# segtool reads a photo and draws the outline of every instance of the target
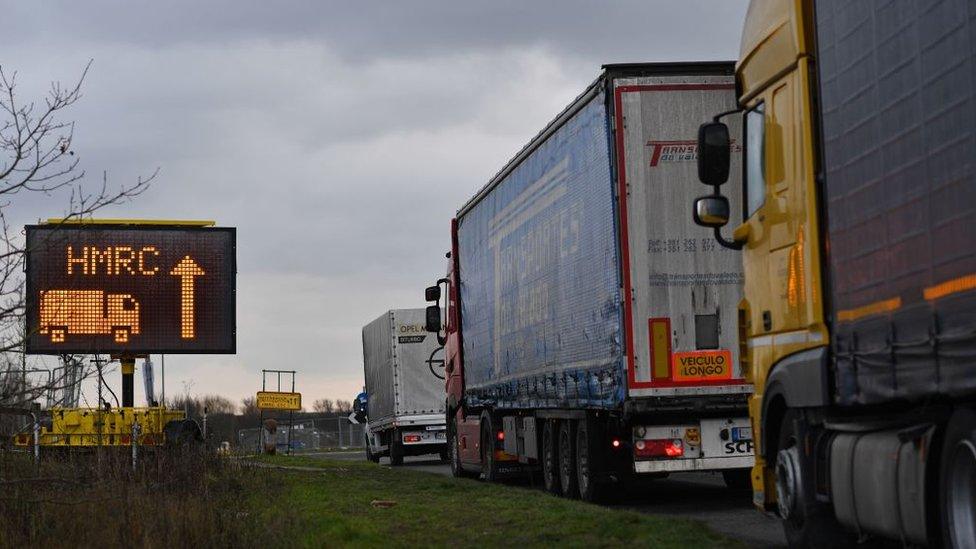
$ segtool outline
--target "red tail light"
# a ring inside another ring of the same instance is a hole
[[[653,440],[639,440],[634,443],[634,453],[636,457],[681,457],[683,454],[683,442],[679,439],[657,439]]]
[[[620,440],[615,438],[615,439],[612,440],[611,445],[615,450],[621,446],[621,442]]]
[[[505,438],[504,431],[498,431],[496,435],[497,440],[500,441],[504,441]]]
[[[411,443],[420,442],[422,437],[419,435],[404,435],[403,440],[404,442]]]

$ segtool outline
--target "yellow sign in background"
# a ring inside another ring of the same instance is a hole
[[[673,382],[688,382],[722,380],[730,379],[732,375],[731,352],[726,350],[678,352],[673,354]]]
[[[301,410],[301,393],[275,392],[271,392],[261,391],[257,393],[256,402],[258,409],[281,410],[288,410],[297,411]]]

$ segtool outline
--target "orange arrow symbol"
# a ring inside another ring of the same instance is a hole
[[[191,339],[195,337],[194,312],[194,277],[206,274],[194,261],[188,254],[177,264],[169,274],[181,277],[181,337],[184,339]]]

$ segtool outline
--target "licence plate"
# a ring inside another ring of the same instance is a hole
[[[740,417],[736,418],[710,418],[701,420],[701,429],[703,454],[708,457],[733,457],[753,455],[754,447],[752,437],[753,433],[748,417]]]

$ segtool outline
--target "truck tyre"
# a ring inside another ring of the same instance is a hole
[[[451,468],[452,475],[457,478],[467,477],[471,476],[462,467],[460,456],[459,440],[457,436],[457,430],[454,418],[449,418],[447,422],[447,447]]]
[[[389,457],[391,466],[400,466],[403,464],[404,456],[404,451],[399,430],[393,430],[389,447]]]
[[[495,462],[495,441],[494,432],[491,414],[486,411],[482,413],[480,424],[481,426],[481,461],[482,471],[481,476],[484,481],[489,482],[498,482],[498,477],[497,468]]]
[[[746,491],[752,489],[751,474],[751,469],[728,469],[722,471],[723,479],[727,488],[734,491]]]
[[[552,419],[544,420],[542,439],[542,466],[543,482],[545,490],[550,493],[556,495],[561,495],[561,488],[559,476],[559,466],[558,437],[559,429],[557,420]]]
[[[944,546],[953,548],[976,547],[976,411],[969,409],[959,409],[953,415],[948,424],[942,452],[940,467],[940,511]]]
[[[368,461],[375,463],[379,463],[379,456],[372,452],[368,434],[364,434],[364,440],[366,457]]]
[[[581,499],[588,502],[597,502],[602,500],[604,484],[603,479],[599,478],[599,461],[597,452],[598,444],[596,434],[597,430],[593,428],[589,421],[584,420],[577,423],[576,434],[576,475],[579,494]]]
[[[800,417],[797,411],[790,409],[785,414],[782,421],[779,436],[778,452],[776,458],[776,490],[779,513],[783,524],[785,536],[790,548],[852,547],[856,546],[856,539],[847,533],[836,519],[830,506],[811,502],[804,494],[804,478],[813,473],[804,469],[805,463],[800,453],[800,446],[796,431],[795,420]]]
[[[559,473],[561,487],[563,496],[569,498],[578,498],[580,494],[577,476],[575,439],[576,425],[576,421],[572,420],[563,420],[560,425],[558,446],[559,450]]]

